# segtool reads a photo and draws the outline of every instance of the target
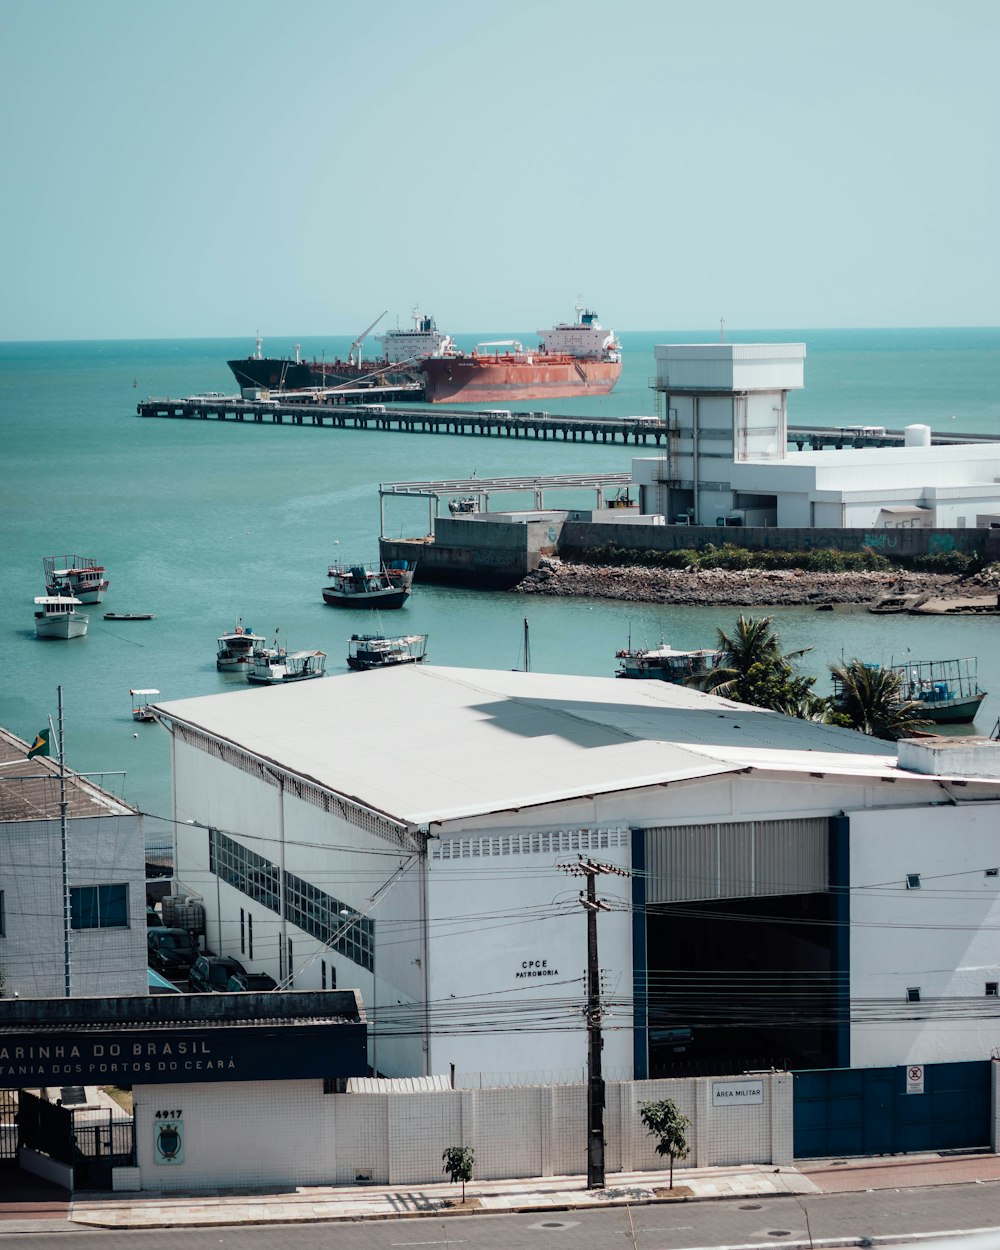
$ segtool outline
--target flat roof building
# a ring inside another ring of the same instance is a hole
[[[32,998],[59,995],[147,995],[145,859],[142,815],[89,780],[69,771],[65,777],[67,874],[70,915],[67,968],[65,932],[59,764],[40,755],[27,759],[28,743],[0,729],[0,961],[5,995]]]
[[[515,672],[412,666],[264,691],[240,691],[159,705],[172,732],[180,888],[204,898],[210,945],[297,988],[358,987],[371,1012],[370,1064],[390,1077],[455,1072],[457,1084],[478,1084],[503,1074],[538,1080],[579,1078],[587,1060],[583,1017],[586,924],[577,884],[561,870],[583,855],[631,873],[601,880],[600,959],[606,986],[605,1075],[624,1078],[675,1074],[687,1065],[826,1067],[981,1057],[998,1041],[992,1018],[970,1018],[960,1031],[946,1026],[956,1002],[982,1003],[985,985],[1000,979],[987,931],[999,918],[993,830],[1000,801],[1000,743],[975,748],[976,764],[914,744],[903,768],[894,745],[830,726],[799,721],[663,683]],[[974,912],[952,890],[957,878],[977,892]],[[906,994],[921,985],[924,1005],[915,1013]],[[879,1023],[861,1009],[869,1001],[881,1004]]]
[[[633,460],[633,479],[639,489],[641,512],[695,525],[738,525],[799,529],[902,528],[957,529],[1000,525],[1000,444],[981,443],[931,446],[931,432],[926,426],[908,425],[904,447],[850,447],[854,435],[876,436],[887,431],[847,425],[842,428],[846,446],[836,451],[789,451],[788,446],[788,396],[804,385],[805,345],[792,343],[734,344],[666,344],[655,348],[657,371],[654,383],[668,427],[658,457]]]

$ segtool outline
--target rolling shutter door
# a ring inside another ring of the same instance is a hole
[[[780,820],[735,822],[648,828],[645,833],[646,855],[646,904],[702,900],[822,892],[828,888],[828,818],[809,818]]]

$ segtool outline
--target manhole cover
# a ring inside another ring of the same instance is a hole
[[[534,1230],[566,1230],[576,1227],[579,1221],[560,1220],[558,1221],[545,1221],[536,1223],[528,1226]]]
[[[790,1235],[790,1230],[768,1230],[766,1235],[770,1236],[781,1237]]]
[[[538,1227],[545,1228],[562,1228],[566,1226],[559,1222],[542,1222]]]
[[[744,1204],[739,1207],[740,1210],[749,1211],[757,1210],[761,1209],[761,1204]]]

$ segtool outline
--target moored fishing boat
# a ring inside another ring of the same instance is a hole
[[[233,631],[220,636],[217,641],[217,658],[216,663],[218,671],[233,672],[243,672],[257,654],[265,649],[266,637],[255,634],[239,620]]]
[[[899,675],[899,697],[913,708],[916,716],[923,721],[935,724],[971,724],[988,693],[978,683],[976,658],[925,661],[913,660],[904,663],[889,663],[885,669]],[[835,707],[844,700],[843,684],[834,671],[832,699]],[[864,667],[876,673],[883,667],[878,663],[866,663]]]
[[[38,609],[34,613],[36,637],[43,639],[66,639],[85,636],[88,628],[89,616],[75,612],[81,601],[76,597],[47,595],[35,597],[34,602]]]
[[[719,652],[711,648],[704,648],[686,651],[678,650],[662,643],[658,648],[636,649],[628,648],[616,652],[616,658],[621,662],[615,676],[621,678],[662,680],[677,684],[683,683],[690,677],[708,672],[719,663]]]
[[[394,609],[403,607],[410,594],[416,563],[398,559],[389,563],[341,562],[332,564],[328,570],[329,585],[321,592],[327,605],[375,609]]]
[[[470,353],[451,352],[421,361],[420,369],[425,381],[425,398],[432,403],[466,402],[470,403],[571,397],[608,394],[619,380],[622,366],[621,347],[613,332],[600,326],[596,313],[577,304],[577,321],[558,323],[548,331],[539,330],[540,346],[528,351],[516,339],[481,343]]]
[[[52,596],[74,597],[84,604],[101,603],[110,583],[105,574],[105,569],[92,558],[75,555],[43,557],[43,565],[47,595]]]
[[[422,662],[426,657],[427,634],[389,637],[379,634],[353,634],[349,640],[348,667],[356,671],[362,671],[405,664]]]
[[[976,657],[938,661],[912,661],[905,664],[892,664],[890,669],[901,674],[902,679],[901,694],[918,707],[921,718],[936,724],[968,724],[973,722],[981,704],[988,695],[978,684]]]
[[[271,647],[255,654],[247,667],[246,674],[249,683],[264,685],[275,685],[325,676],[326,653],[317,650],[289,652],[280,647]]]

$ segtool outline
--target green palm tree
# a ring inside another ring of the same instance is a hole
[[[688,679],[688,684],[723,697],[804,718],[813,718],[821,701],[810,693],[816,678],[797,676],[793,662],[809,648],[784,654],[779,634],[772,629],[773,617],[747,617],[741,614],[732,636],[719,627],[717,631],[717,657],[715,665],[708,671]]]
[[[918,706],[906,698],[903,692],[903,677],[900,672],[866,664],[857,657],[844,665],[830,665],[834,688],[832,703],[835,713],[844,718],[850,727],[877,738],[893,741],[908,736],[931,723],[921,716]]]

